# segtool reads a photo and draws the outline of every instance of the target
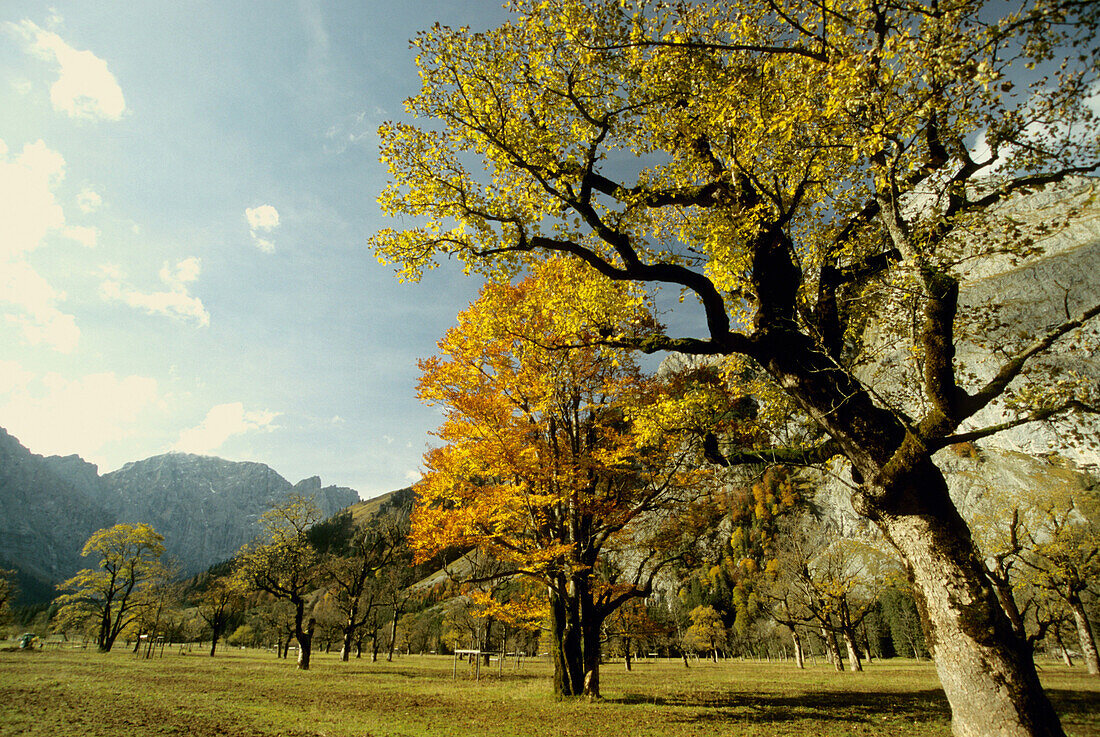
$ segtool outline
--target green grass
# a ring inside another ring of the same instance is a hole
[[[604,700],[595,704],[579,700],[555,701],[550,691],[548,665],[529,661],[517,673],[506,667],[503,677],[490,676],[477,683],[467,679],[464,665],[458,681],[451,681],[451,657],[406,656],[389,663],[364,660],[340,663],[335,655],[316,654],[310,672],[297,672],[292,661],[281,661],[267,653],[227,650],[212,659],[195,651],[184,656],[172,651],[151,660],[140,659],[123,650],[105,656],[91,651],[0,652],[0,736],[127,737],[134,735],[367,737],[437,735],[507,735],[599,737],[629,731],[632,737],[697,735],[838,737],[842,735],[949,735],[949,710],[931,665],[904,661],[872,664],[863,674],[837,674],[821,665],[800,672],[787,664],[698,662],[686,670],[679,661],[641,662],[628,674],[620,663],[607,664],[602,671]],[[1041,674],[1070,735],[1100,735],[1100,679],[1087,677],[1083,670],[1045,664]]]

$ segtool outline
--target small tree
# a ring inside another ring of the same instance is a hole
[[[12,603],[18,595],[19,590],[16,581],[16,576],[17,572],[14,570],[0,569],[0,624],[6,624],[11,615]]]
[[[73,592],[58,597],[57,602],[61,607],[58,616],[61,621],[79,621],[93,619],[97,622],[96,641],[100,652],[110,652],[118,635],[140,614],[141,594],[152,580],[157,560],[164,553],[163,537],[147,524],[123,524],[96,531],[83,546],[82,555],[100,557],[98,569],[84,569],[57,587],[61,590]]]
[[[304,671],[309,669],[313,634],[315,623],[310,615],[314,602],[311,596],[320,584],[321,558],[308,539],[307,531],[320,520],[320,512],[312,500],[293,494],[285,501],[265,513],[260,520],[262,531],[256,540],[242,548],[237,557],[239,581],[253,590],[265,592],[278,600],[289,602],[293,609],[293,635],[299,646],[297,667]]]
[[[379,573],[388,566],[394,565],[399,552],[406,549],[408,526],[407,518],[397,512],[373,518],[353,531],[340,555],[330,556],[326,563],[326,576],[331,581],[327,597],[342,616],[342,631],[341,660],[347,662],[357,634],[368,621],[382,594],[382,583],[386,576]]]
[[[1095,592],[1100,585],[1100,527],[1096,523],[1095,510],[1088,510],[1083,504],[1066,507],[1052,506],[1048,511],[1049,537],[1033,547],[1033,555],[1023,558],[1030,570],[1026,576],[1037,586],[1062,602],[1070,610],[1076,628],[1083,658],[1090,674],[1100,675],[1100,666],[1095,635],[1085,605],[1089,592]],[[1093,514],[1082,514],[1082,509]]]
[[[702,605],[695,608],[690,612],[691,624],[685,635],[685,646],[700,650],[706,650],[714,662],[718,662],[718,649],[725,643],[727,632],[720,615],[714,608],[708,605]]]
[[[178,563],[174,562],[167,564],[159,561],[151,567],[146,586],[138,593],[136,602],[137,614],[134,621],[135,653],[139,652],[142,635],[147,636],[146,658],[152,657],[154,644],[158,637],[169,635],[172,628],[171,612],[179,604],[182,586],[179,580],[181,569]]]
[[[234,619],[244,610],[245,596],[239,581],[229,577],[219,577],[210,581],[206,589],[198,598],[198,614],[211,630],[211,641],[210,656],[215,657],[218,641]]]
[[[638,333],[650,329],[656,320],[649,313],[635,314],[636,300],[630,291],[602,283],[577,265],[562,259],[548,261],[517,285],[490,285],[439,344],[440,355],[421,362],[420,398],[443,407],[447,415],[438,434],[447,444],[426,454],[427,473],[418,487],[410,541],[423,558],[449,547],[475,547],[508,569],[500,575],[523,575],[545,586],[550,600],[551,652],[556,693],[598,697],[603,622],[625,601],[648,594],[656,574],[677,556],[671,536],[659,541],[669,510],[681,504],[707,474],[697,469],[693,445],[662,428],[662,386],[644,375],[626,351],[594,345],[599,336],[585,325],[588,313],[576,307],[581,293],[598,300],[603,320],[619,315]],[[573,343],[568,351],[553,347]]]

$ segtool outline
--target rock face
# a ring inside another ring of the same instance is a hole
[[[292,493],[312,497],[324,516],[330,516],[360,500],[356,490],[333,486],[324,487],[316,476],[293,485],[265,464],[174,453],[127,464],[117,471],[100,476],[97,467],[75,456],[43,458],[30,452],[4,430],[0,431],[0,566],[17,567],[21,574],[21,588],[28,589],[23,580],[34,579],[36,591],[46,590],[88,564],[79,553],[90,533],[121,522],[150,524],[164,537],[168,556],[178,561],[186,574],[197,573],[211,565],[229,558],[258,532],[257,521],[264,512]]]
[[[0,427],[0,567],[17,567],[20,571],[20,587],[25,593],[48,592],[52,586],[82,567],[81,548],[88,537],[95,531],[114,523],[111,514],[80,485],[73,482],[78,467],[72,464],[73,476],[58,472],[51,460],[31,453]],[[85,463],[94,475],[96,467]]]
[[[147,522],[164,535],[167,552],[180,561],[187,573],[199,572],[212,563],[228,559],[258,532],[256,523],[264,512],[292,493],[313,498],[326,518],[359,500],[355,490],[333,487],[322,488],[319,478],[313,477],[294,486],[268,466],[253,462],[231,462],[218,458],[172,453],[128,464],[102,477],[105,503],[119,522]]]
[[[1080,177],[1022,194],[1007,202],[1001,214],[1018,230],[1036,235],[1033,253],[989,255],[972,261],[960,260],[957,272],[961,279],[955,367],[970,391],[988,381],[1006,360],[1058,325],[1100,302],[1100,179]],[[980,440],[977,445],[943,449],[935,458],[963,515],[972,521],[990,487],[1006,493],[1070,487],[1092,488],[1100,462],[1100,424],[1095,415],[1081,414],[1046,423],[1034,422],[1013,427]],[[1100,398],[1100,317],[1093,320],[1053,344],[1048,352],[1032,361],[1035,369],[1009,386],[1012,391],[1047,390],[1065,381],[1088,387]],[[896,320],[871,328],[868,341],[877,360],[859,377],[897,407],[919,418],[924,409],[909,389],[918,383],[919,368]],[[818,501],[842,534],[859,536],[869,525],[852,511],[843,468],[836,467],[832,480],[823,481]],[[1001,402],[994,402],[960,428],[960,432],[998,425],[1016,416]],[[913,319],[901,313],[901,322]]]

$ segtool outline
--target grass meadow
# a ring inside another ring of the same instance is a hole
[[[144,660],[122,648],[105,656],[90,650],[56,649],[34,652],[0,652],[0,735],[35,737],[130,737],[137,735],[340,737],[409,737],[430,735],[564,737],[724,735],[838,737],[842,735],[949,736],[949,710],[931,664],[900,660],[872,663],[864,673],[835,673],[822,663],[799,672],[791,664],[697,661],[687,670],[679,660],[639,661],[628,674],[620,661],[604,665],[602,702],[553,699],[547,662],[532,659],[514,671],[510,662],[498,676],[496,663],[475,683],[462,663],[454,681],[450,656],[408,656],[372,663],[367,659],[342,664],[335,654],[316,653],[311,671],[297,672],[293,660],[277,660],[272,653],[225,649],[213,659],[196,649],[186,654],[167,648],[162,656]],[[1100,679],[1086,675],[1083,668],[1043,664],[1041,676],[1070,735],[1100,735]]]

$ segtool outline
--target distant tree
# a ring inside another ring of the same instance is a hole
[[[1100,517],[1095,506],[1072,502],[1062,505],[1053,503],[1047,509],[1047,531],[1049,536],[1034,544],[1031,555],[1023,559],[1029,570],[1025,576],[1042,590],[1061,601],[1071,613],[1077,632],[1083,658],[1090,674],[1100,675],[1100,665],[1095,634],[1086,609],[1086,599],[1100,589]]]
[[[399,551],[407,547],[408,521],[404,515],[390,513],[372,518],[364,524],[350,530],[348,535],[343,538],[339,554],[329,556],[326,561],[326,576],[330,581],[327,597],[340,613],[342,620],[341,660],[347,662],[358,632],[367,623],[382,594],[382,583],[386,576],[379,577],[379,573],[387,566],[396,565]]]
[[[724,645],[727,634],[726,629],[718,612],[711,606],[703,605],[691,610],[690,615],[692,624],[687,630],[685,638],[685,645],[696,650],[706,650],[715,663],[718,659],[718,651],[720,646]]]
[[[174,629],[175,622],[171,612],[180,604],[183,586],[181,579],[181,566],[176,562],[167,563],[158,560],[150,569],[147,585],[137,595],[137,614],[134,621],[135,654],[139,652],[143,635],[146,636],[145,658],[152,657],[153,646],[159,637],[169,637]]]
[[[213,579],[199,596],[197,608],[199,615],[211,631],[211,641],[210,656],[214,658],[219,639],[233,621],[242,613],[245,603],[245,593],[240,585],[240,581],[228,576],[222,576]]]
[[[60,606],[58,617],[61,621],[93,620],[97,623],[96,640],[100,652],[109,652],[120,633],[135,620],[143,607],[142,593],[153,580],[157,561],[164,552],[163,537],[147,524],[127,524],[123,523],[93,533],[83,547],[82,556],[99,556],[98,569],[84,569],[58,586],[59,590],[72,592],[58,597],[57,602]]]
[[[312,501],[299,495],[294,495],[262,515],[260,522],[262,531],[255,541],[244,546],[238,554],[238,579],[248,588],[266,593],[278,600],[288,601],[293,610],[293,635],[298,644],[298,668],[305,671],[309,668],[315,622],[311,615],[314,604],[313,595],[321,583],[321,557],[308,539],[308,530],[320,520],[320,512]]]
[[[896,567],[891,558],[878,548],[866,542],[842,538],[829,531],[824,521],[808,511],[803,514],[787,519],[775,544],[776,557],[769,563],[768,574],[771,580],[768,597],[776,609],[775,620],[793,629],[799,624],[816,626],[820,629],[835,669],[843,670],[843,662],[836,639],[839,634],[847,648],[849,669],[857,671],[862,669],[858,628],[876,606],[879,593]]]
[[[670,628],[654,616],[654,605],[647,600],[635,599],[622,605],[608,620],[607,627],[609,636],[618,638],[623,656],[625,669],[630,672],[635,648],[641,648],[642,653],[654,649],[654,644],[666,640],[670,632]]]
[[[908,655],[917,660],[929,656],[919,612],[915,598],[907,585],[896,583],[885,588],[878,595],[883,618],[887,626],[894,649],[900,655]]]
[[[16,581],[17,572],[14,570],[0,569],[0,623],[5,623],[12,615],[12,603],[18,595],[19,590]]]

